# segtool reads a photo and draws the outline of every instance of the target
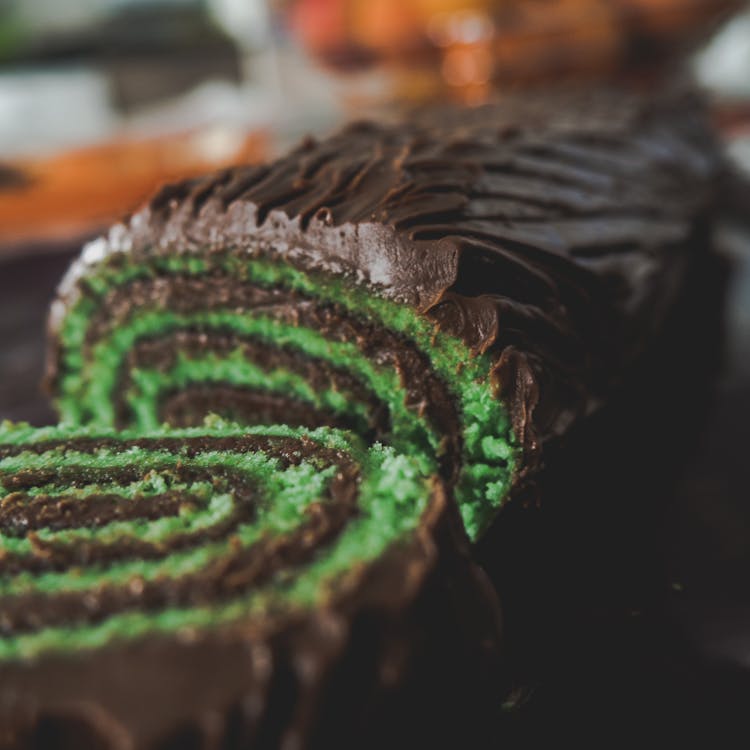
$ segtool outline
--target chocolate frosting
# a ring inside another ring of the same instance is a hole
[[[536,463],[540,444],[565,432],[574,420],[596,409],[658,328],[696,254],[705,251],[705,230],[714,210],[725,165],[700,101],[694,94],[670,89],[650,98],[618,90],[517,98],[479,108],[424,111],[396,124],[353,123],[326,140],[307,139],[287,155],[267,165],[231,169],[163,188],[141,211],[88,247],[63,284],[50,320],[53,335],[66,309],[80,293],[77,283],[88,267],[111,253],[158,254],[223,251],[229,249],[283,259],[304,268],[344,275],[431,315],[442,329],[461,337],[477,352],[490,352],[495,359],[495,385],[513,414],[516,433],[524,439],[527,468]]]

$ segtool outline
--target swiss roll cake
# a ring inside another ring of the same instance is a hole
[[[0,745],[47,749],[50,737],[65,737],[69,747],[186,748],[301,747],[396,742],[387,727],[414,725],[424,743],[427,729],[501,704],[508,682],[498,595],[472,560],[476,546],[540,485],[548,457],[647,366],[667,323],[711,249],[709,240],[725,166],[700,99],[672,89],[655,96],[605,91],[508,100],[479,108],[426,110],[394,123],[353,123],[327,139],[309,139],[269,165],[234,168],[165,187],[138,212],[86,246],[60,285],[49,319],[48,388],[61,418],[59,428],[4,427],[0,435]]]
[[[269,165],[233,169],[167,187],[132,218],[87,246],[61,285],[50,318],[49,386],[64,423],[135,429],[197,425],[211,412],[243,424],[275,423],[346,428],[407,453],[418,451],[446,481],[471,539],[479,536],[519,484],[540,466],[544,446],[601,405],[657,334],[692,264],[703,253],[722,163],[700,103],[692,95],[672,93],[651,100],[621,93],[601,92],[570,97],[509,101],[502,105],[424,113],[397,124],[354,123],[325,141],[309,140]]]

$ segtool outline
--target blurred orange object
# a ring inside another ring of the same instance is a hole
[[[33,242],[64,241],[97,231],[133,210],[163,183],[235,164],[261,161],[267,154],[269,138],[263,131],[245,134],[221,130],[203,130],[145,140],[122,140],[64,153],[44,159],[15,162],[9,165],[23,175],[24,181],[5,190],[0,187],[0,245],[11,246]]]
[[[607,76],[674,59],[706,38],[718,22],[743,5],[744,0],[381,0],[288,0],[290,26],[310,52],[324,63],[342,70],[376,62],[397,73],[397,95],[408,98],[412,92],[445,93],[474,101],[486,94],[490,84],[512,85],[578,76]],[[435,79],[432,87],[424,87],[424,70],[431,70]],[[409,78],[421,83],[410,87]]]

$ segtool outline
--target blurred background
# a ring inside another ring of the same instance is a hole
[[[438,99],[477,103],[510,90],[620,77],[648,82],[691,56],[689,63],[721,102],[719,112],[732,137],[747,124],[750,92],[750,16],[742,0],[64,0],[0,0],[0,190],[0,247],[9,249],[41,240],[85,237],[133,208],[164,181],[232,163],[262,159],[284,148],[306,132],[326,132],[346,117],[375,115],[414,103]],[[747,141],[734,147],[747,158]]]
[[[162,183],[227,165],[270,159],[306,133],[323,134],[351,117],[386,116],[426,102],[454,101],[472,105],[519,90],[541,93],[547,88],[615,80],[645,88],[668,76],[693,75],[709,94],[715,121],[739,173],[750,175],[750,6],[741,0],[0,0],[0,418],[23,419],[42,425],[55,417],[40,391],[46,310],[58,280],[82,243],[134,209]],[[587,666],[577,660],[575,679],[565,657],[544,688],[516,696],[521,735],[562,715],[586,717],[622,706],[615,723],[651,715],[670,696],[683,728],[710,708],[723,718],[745,717],[750,691],[750,466],[746,456],[750,435],[750,192],[746,189],[717,241],[731,268],[722,333],[724,354],[710,411],[675,487],[670,488],[666,515],[655,520],[654,550],[632,550],[641,585],[637,596],[611,611]]]

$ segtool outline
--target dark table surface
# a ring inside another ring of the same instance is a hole
[[[639,573],[650,592],[643,605],[625,601],[615,617],[606,618],[575,641],[576,655],[562,654],[542,679],[521,686],[516,696],[516,707],[506,715],[510,733],[524,746],[539,738],[541,731],[558,739],[548,744],[597,741],[600,747],[610,747],[611,739],[628,737],[630,746],[652,746],[655,728],[669,741],[694,740],[705,730],[704,747],[746,745],[750,732],[750,662],[750,324],[750,238],[737,231],[724,231],[719,245],[731,261],[724,326],[725,340],[721,369],[713,387],[710,406],[694,446],[676,478],[664,523],[658,524],[657,548],[661,557],[652,572]],[[35,424],[54,423],[54,414],[39,388],[43,367],[46,310],[55,287],[79,243],[66,246],[28,249],[0,260],[0,419],[27,420]]]

